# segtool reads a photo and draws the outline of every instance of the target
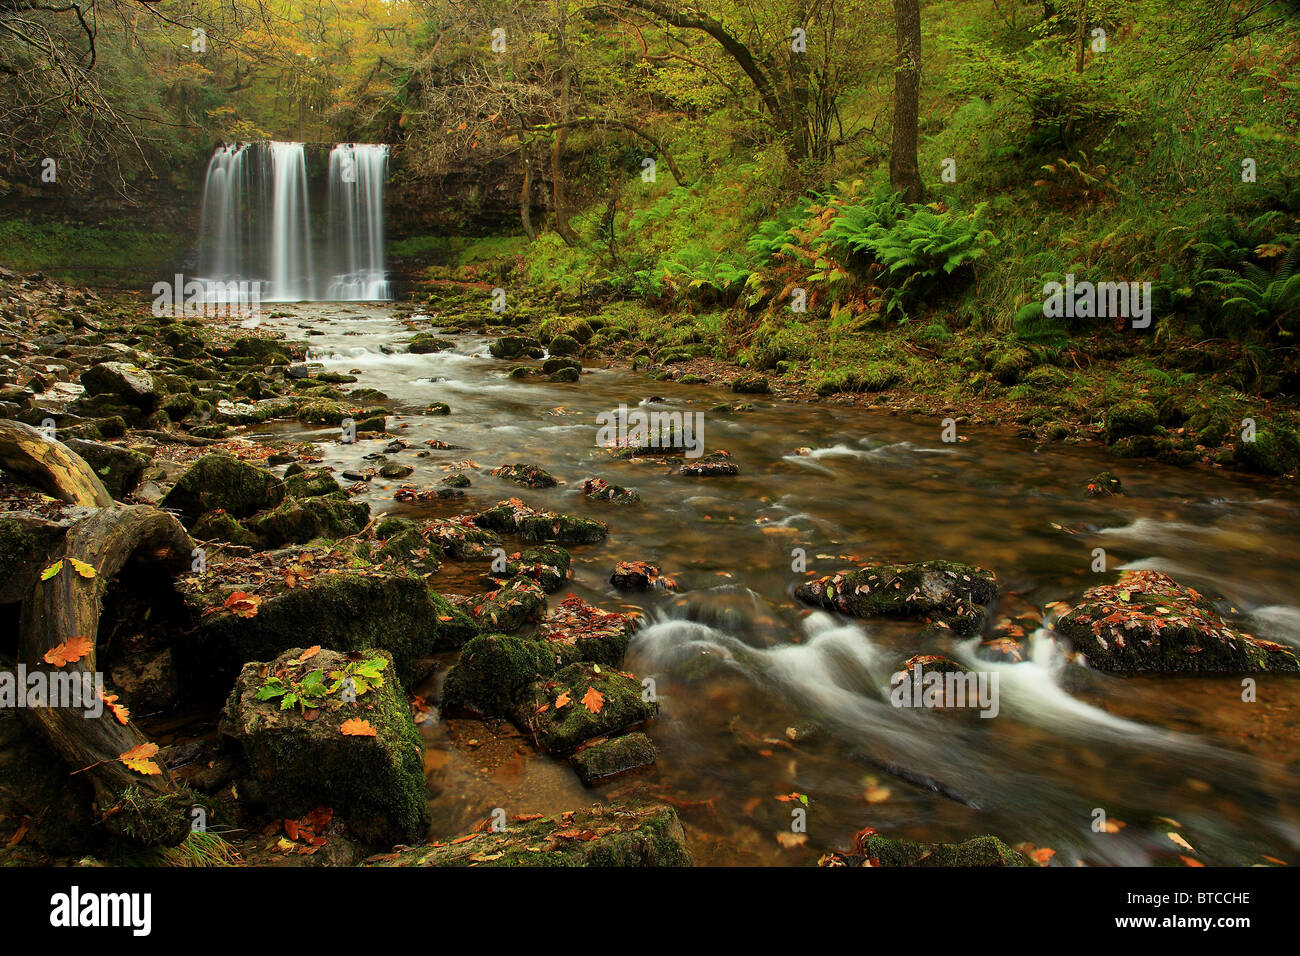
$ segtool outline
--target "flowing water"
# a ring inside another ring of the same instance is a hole
[[[739,397],[721,389],[654,382],[624,369],[597,368],[573,385],[512,381],[480,336],[459,336],[456,351],[419,356],[402,351],[410,331],[379,305],[301,305],[273,324],[297,339],[312,329],[313,358],[391,396],[392,426],[413,448],[394,457],[417,468],[407,483],[434,487],[458,462],[474,482],[467,499],[403,506],[391,500],[398,482],[370,484],[373,509],[415,515],[470,513],[507,498],[606,520],[611,535],[598,546],[575,547],[571,591],[612,610],[629,601],[607,583],[616,560],[649,560],[677,579],[680,592],[635,597],[648,618],[629,649],[627,669],[654,678],[662,713],[647,729],[661,753],[655,769],[587,791],[561,762],[536,754],[508,724],[434,720],[424,728],[435,837],[450,837],[502,807],[509,813],[552,812],[633,794],[677,805],[698,863],[800,864],[850,844],[860,828],[921,840],[952,840],[985,833],[1055,851],[1055,863],[1141,864],[1199,857],[1212,863],[1295,862],[1300,844],[1300,676],[1260,676],[1256,702],[1245,703],[1239,676],[1116,678],[1070,663],[1050,629],[1033,626],[1043,608],[1113,576],[1092,573],[1093,548],[1105,548],[1111,568],[1156,568],[1223,601],[1245,628],[1278,641],[1298,642],[1300,505],[1290,488],[1243,476],[1108,459],[1099,448],[1036,447],[1001,429],[969,429],[960,444],[941,443],[938,423],[842,406],[789,404],[760,397],[747,412],[710,412]],[[995,663],[976,656],[979,639],[961,640],[915,623],[846,619],[808,610],[793,599],[792,551],[805,550],[808,572],[827,573],[860,561],[947,558],[994,569],[1003,589],[988,621],[1028,620],[1030,654],[1020,663]],[[738,478],[680,478],[664,462],[615,460],[596,445],[597,413],[658,396],[666,409],[703,412],[706,450],[728,449],[742,468]],[[889,676],[918,652],[944,653],[999,678],[999,715],[898,709],[889,702]],[[528,491],[489,476],[490,467],[509,462],[539,463],[563,482],[555,489]],[[354,468],[386,442],[340,445],[332,429],[292,433],[319,441],[328,465]],[[581,496],[582,480],[597,475],[640,491],[642,506],[592,504]],[[448,592],[487,588],[478,571],[449,561],[436,584]],[[1083,484],[1108,467],[1122,474],[1126,495],[1089,500]],[[807,795],[807,833],[791,833],[792,803],[776,799],[793,792]],[[430,437],[464,447],[416,458]],[[421,410],[434,399],[451,404],[451,417],[425,417]]]
[[[206,176],[200,231],[199,272],[206,302],[230,302],[235,294],[230,283],[252,284],[263,302],[388,300],[391,294],[386,272],[383,219],[384,191],[388,168],[389,146],[368,144],[337,144],[329,151],[323,198],[314,186],[305,143],[272,142],[220,146],[213,153]]]

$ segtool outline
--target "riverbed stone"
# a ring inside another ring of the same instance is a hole
[[[1246,634],[1225,621],[1212,602],[1191,587],[1184,587],[1162,572],[1145,570],[1124,572],[1116,583],[1088,588],[1080,601],[1057,621],[1054,627],[1087,657],[1089,664],[1101,670],[1119,672],[1203,672],[1250,673],[1265,671],[1300,672],[1300,659],[1292,648]]]
[[[635,732],[623,736],[593,744],[577,752],[570,758],[570,762],[584,783],[589,785],[625,773],[652,765],[657,759],[659,753],[645,733]]]
[[[874,867],[1027,867],[1035,865],[1025,855],[993,836],[978,836],[959,843],[923,843],[884,837],[877,834],[860,837],[853,853],[830,853],[821,861],[823,866]]]
[[[496,477],[529,488],[544,488],[555,487],[557,483],[556,479],[538,465],[532,464],[517,463],[505,465],[492,469],[491,474]]]
[[[150,456],[116,445],[82,439],[70,438],[64,444],[88,463],[100,478],[111,495],[120,500],[132,492],[139,483],[145,469],[150,463]]]
[[[571,649],[564,652],[566,660],[588,661],[611,667],[621,666],[631,638],[639,623],[639,617],[631,613],[607,611],[590,604],[580,597],[572,594],[564,598],[542,623],[536,636],[552,646]]]
[[[268,663],[250,662],[243,666],[222,714],[220,732],[237,746],[257,793],[275,818],[297,818],[320,806],[330,807],[344,819],[350,831],[362,841],[385,846],[423,841],[429,822],[423,770],[423,747],[398,682],[382,676],[391,669],[391,657],[383,650],[369,650],[359,662],[329,648],[310,654],[295,646]],[[316,688],[326,692],[303,701],[317,706],[284,706],[284,689]],[[353,671],[354,700],[348,702],[342,688],[328,690]],[[357,734],[351,721],[363,721],[373,733]],[[376,660],[387,662],[389,667],[374,671]]]
[[[621,733],[646,722],[658,714],[659,707],[656,701],[647,699],[640,682],[610,668],[589,662],[579,662],[557,671],[554,675],[535,682],[520,697],[512,715],[516,724],[530,734],[539,750],[552,753],[570,753],[587,740]]]
[[[112,395],[138,408],[148,411],[156,408],[161,398],[153,377],[148,371],[126,362],[111,361],[97,364],[87,369],[79,376],[87,395]]]
[[[369,519],[369,505],[364,502],[351,500],[342,492],[305,499],[289,498],[275,508],[245,521],[245,525],[268,547],[280,547],[287,544],[302,544],[320,538],[339,538],[354,535],[363,529]]]
[[[843,571],[800,584],[794,593],[801,601],[857,618],[879,616],[909,618],[928,617],[963,635],[978,632],[983,620],[985,607],[992,602],[998,591],[995,574],[985,569],[949,561],[937,560],[906,564],[879,565]]]
[[[471,614],[479,623],[482,629],[491,633],[516,631],[527,624],[542,621],[547,605],[546,594],[538,584],[528,577],[516,576],[497,589],[482,596],[470,604]]]
[[[273,507],[283,501],[285,493],[281,482],[267,471],[225,454],[215,453],[202,456],[185,472],[162,500],[161,507],[175,511],[190,522],[203,513],[215,509],[220,509],[237,518],[247,517],[266,508]]]

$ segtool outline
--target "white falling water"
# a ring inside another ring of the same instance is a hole
[[[326,298],[332,300],[373,300],[390,298],[389,284],[386,277],[384,256],[383,193],[389,151],[387,145],[339,144],[331,152],[329,160],[329,239],[333,277],[326,292]]]
[[[201,217],[199,261],[200,280],[208,291],[206,301],[221,301],[230,283],[255,283],[263,301],[384,300],[392,297],[385,267],[383,208],[389,149],[385,145],[339,144],[329,154],[327,192],[314,191],[328,203],[324,216],[313,216],[311,177],[306,146],[302,143],[274,142],[217,147],[208,166]],[[313,231],[313,221],[325,224],[324,235]]]

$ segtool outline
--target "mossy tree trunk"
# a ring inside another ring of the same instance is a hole
[[[893,7],[897,38],[897,49],[894,83],[894,111],[890,158],[890,184],[907,202],[921,202],[925,198],[917,159],[919,115],[919,92],[921,69],[921,28],[919,0],[894,0]]]

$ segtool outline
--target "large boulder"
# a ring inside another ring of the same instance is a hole
[[[539,676],[553,674],[564,652],[554,650],[544,642],[499,634],[474,637],[463,648],[458,662],[447,674],[443,684],[443,705],[448,708],[470,710],[485,716],[509,714],[516,700]]]
[[[155,409],[162,399],[153,377],[149,372],[125,362],[110,361],[94,365],[81,374],[80,380],[88,395],[111,395],[145,411]]]
[[[323,805],[343,817],[350,831],[362,841],[388,846],[424,842],[429,822],[423,766],[423,747],[398,682],[391,678],[391,658],[385,651],[371,650],[356,659],[333,650],[292,648],[269,663],[245,663],[223,712],[219,731],[238,745],[254,795],[277,818],[298,818]]]
[[[1097,669],[1120,672],[1173,672],[1186,671],[1248,673],[1264,671],[1300,672],[1300,660],[1293,649],[1248,635],[1227,624],[1211,602],[1192,588],[1180,586],[1165,573],[1143,570],[1123,573],[1116,583],[1089,588],[1080,601],[1056,622],[1055,627]]]
[[[880,565],[840,572],[800,584],[795,593],[800,600],[833,611],[857,617],[885,616],[906,618],[927,617],[961,634],[975,633],[982,624],[985,608],[997,594],[996,575],[991,571],[964,564],[938,560],[908,564]]]
[[[545,752],[570,753],[587,740],[619,734],[644,723],[658,714],[658,703],[645,694],[640,682],[610,668],[587,662],[580,662],[561,669],[552,676],[535,682],[519,699],[512,716],[518,726],[530,733],[538,749]]]
[[[248,520],[245,525],[268,547],[278,547],[288,544],[301,544],[320,538],[333,539],[355,535],[364,528],[369,518],[369,504],[350,500],[342,492],[299,500],[292,498],[284,501],[275,508]]]
[[[285,497],[281,481],[265,470],[225,454],[213,453],[201,457],[185,472],[162,500],[161,507],[179,512],[188,523],[207,511],[221,509],[236,518],[244,518],[264,509],[277,506]]]
[[[528,820],[513,820],[502,831],[478,830],[453,840],[407,849],[366,861],[371,865],[403,867],[418,866],[492,866],[496,867],[567,866],[617,867],[626,866],[682,867],[692,865],[684,834],[675,811],[669,806],[651,804],[639,806],[604,805]]]
[[[516,631],[526,624],[542,621],[547,605],[546,594],[534,580],[523,576],[516,576],[497,589],[484,595],[472,605],[472,615],[484,630],[492,633]]]
[[[120,446],[82,439],[70,438],[65,444],[90,465],[103,482],[105,487],[114,498],[122,499],[135,489],[151,459],[147,455]]]

